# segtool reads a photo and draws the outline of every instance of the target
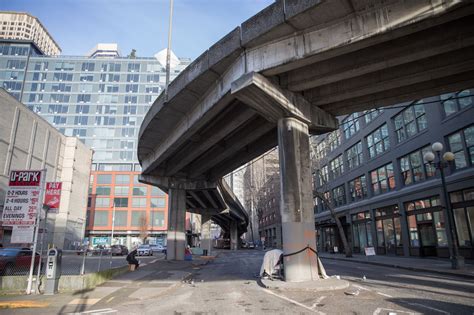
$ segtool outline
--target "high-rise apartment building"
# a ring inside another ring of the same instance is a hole
[[[37,18],[26,13],[0,11],[0,39],[4,40],[19,41],[30,41],[42,54],[49,55],[58,55],[62,52],[59,46]]]
[[[91,244],[110,243],[112,224],[114,220],[114,242],[129,245],[139,242],[146,234],[149,239],[162,238],[166,235],[167,219],[167,196],[157,189],[138,183],[136,179],[141,169],[136,157],[137,138],[140,125],[145,114],[165,86],[165,64],[163,58],[148,57],[120,57],[117,44],[98,44],[88,56],[81,57],[63,56],[49,56],[42,53],[35,44],[18,40],[5,40],[0,42],[0,84],[12,95],[23,103],[34,112],[40,115],[65,135],[77,137],[94,151],[88,209],[86,235],[90,237]],[[171,80],[175,77],[190,63],[189,59],[177,59],[171,70]],[[111,219],[115,207],[115,220]]]

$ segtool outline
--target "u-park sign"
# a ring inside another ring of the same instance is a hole
[[[44,179],[45,175],[44,171],[38,170],[23,170],[19,171],[11,171],[9,181],[9,187],[6,193],[2,218],[3,224],[5,226],[25,225],[35,225],[36,215],[39,211],[42,203],[41,196],[41,191],[44,185]]]

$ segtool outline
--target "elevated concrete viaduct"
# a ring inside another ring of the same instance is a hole
[[[414,1],[386,0],[279,0],[242,24],[207,50],[173,81],[169,88],[167,99],[163,93],[155,102],[144,119],[139,135],[138,156],[143,169],[142,181],[156,185],[170,192],[170,219],[175,211],[193,207],[188,199],[197,207],[198,200],[190,200],[194,193],[200,190],[200,197],[215,194],[220,179],[229,172],[278,145],[280,158],[281,196],[284,253],[291,253],[307,246],[315,248],[314,220],[309,161],[309,135],[325,133],[337,128],[336,116],[470,87],[474,84],[474,5],[472,1],[450,0],[420,0]],[[303,281],[319,278],[315,257],[305,253],[285,258],[286,280]],[[181,224],[181,222],[170,220],[170,230]]]

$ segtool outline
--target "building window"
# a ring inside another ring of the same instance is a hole
[[[95,67],[95,64],[91,62],[84,62],[82,65],[81,70],[84,71],[94,71]]]
[[[346,152],[346,156],[348,164],[348,169],[352,169],[358,166],[362,163],[362,143],[358,142],[347,150]]]
[[[329,169],[331,176],[333,179],[339,177],[337,176],[341,176],[344,170],[343,163],[343,159],[342,155],[339,155],[339,156],[329,162]]]
[[[126,87],[126,92],[129,93],[138,93],[138,84],[127,84]]]
[[[165,227],[165,222],[164,217],[165,215],[163,211],[151,211],[151,224],[152,228],[155,227]]]
[[[398,206],[394,205],[391,206],[375,209],[376,222],[377,244],[378,247],[377,250],[379,254],[397,254],[397,247],[402,247],[400,216]]]
[[[155,83],[159,82],[160,76],[159,74],[149,74],[151,75],[147,75],[147,82],[154,83]]]
[[[445,221],[443,209],[440,204],[439,195],[425,198],[404,203],[404,207],[407,214],[407,222],[409,230],[410,247],[415,248],[422,246],[434,246],[443,247],[447,246],[447,239],[445,225]]]
[[[428,163],[424,163],[423,158],[424,154],[431,151],[431,146],[427,146],[400,158],[400,166],[402,177],[404,181],[404,185],[408,185],[413,183],[418,182],[430,177],[435,176],[435,169],[434,165]]]
[[[327,150],[326,149],[326,141],[322,140],[324,141],[322,141],[316,145],[316,152],[315,150],[316,156],[316,160],[320,160],[326,157]]]
[[[371,229],[371,217],[369,211],[365,211],[354,214],[351,215],[352,220],[353,238],[354,244],[354,248],[355,252],[363,253],[364,249],[367,247],[372,247],[373,243]]]
[[[98,174],[97,177],[97,184],[111,184],[112,182],[112,175],[110,174]]]
[[[146,212],[144,211],[132,211],[131,221],[131,225],[135,227],[143,227],[148,228],[147,223],[146,216]]]
[[[329,150],[329,152],[331,152],[335,150],[336,148],[340,146],[341,142],[341,133],[339,129],[328,134],[328,135],[326,139],[327,143],[327,147]]]
[[[147,194],[147,188],[146,186],[142,186],[140,187],[134,187],[133,190],[133,195],[136,196],[146,196]]]
[[[97,211],[96,209],[94,216],[94,225],[95,227],[102,226],[108,226],[109,224],[108,219],[109,211]]]
[[[109,208],[110,206],[110,198],[95,198],[95,207],[98,208]]]
[[[114,195],[117,196],[128,196],[129,192],[129,187],[127,186],[115,186],[114,189]]]
[[[424,106],[420,100],[414,105],[410,106],[394,117],[394,121],[398,143],[402,141],[413,136],[419,132],[427,128],[427,123]]]
[[[376,195],[390,191],[395,189],[395,181],[393,169],[393,165],[394,164],[390,163],[370,172],[372,189],[375,196]]]
[[[367,143],[368,144],[369,158],[373,158],[381,154],[386,151],[390,148],[390,144],[387,124],[384,124],[366,137]]]
[[[450,149],[455,155],[455,168],[460,169],[474,165],[474,124],[466,128],[448,136],[448,140]]]
[[[127,77],[127,82],[139,82],[139,75],[137,74],[128,74]]]
[[[367,176],[363,175],[349,182],[350,193],[351,197],[351,201],[355,201],[363,199],[367,197],[367,188],[366,177]]]
[[[163,192],[160,188],[153,186],[151,188],[151,195],[154,196],[164,196],[166,195],[165,192]]]
[[[139,72],[140,70],[140,64],[138,63],[129,63],[128,66],[128,72]]]
[[[128,198],[114,198],[114,203],[115,207],[126,207],[124,208],[128,207]]]
[[[96,189],[96,195],[99,196],[110,196],[110,194],[111,190],[109,186],[97,186]]]
[[[451,115],[465,108],[470,107],[473,103],[471,92],[471,90],[464,90],[456,93],[452,93],[444,94],[440,95],[440,99],[443,107],[444,112],[446,117]]]
[[[346,202],[344,185],[342,185],[337,187],[332,190],[333,199],[333,203],[335,207],[337,207],[345,204]]]
[[[146,207],[147,199],[145,198],[132,198],[132,207],[137,208],[144,208]]]
[[[164,208],[166,206],[166,202],[165,198],[151,198],[151,208]]]
[[[383,113],[383,109],[371,109],[373,110],[364,111],[365,123],[368,124],[381,114]]]
[[[360,127],[359,121],[358,118],[359,117],[359,113],[353,113],[345,118],[342,124],[344,136],[345,136],[345,139],[348,139],[352,137],[355,133],[359,131]]]
[[[450,193],[450,197],[452,204],[454,218],[456,231],[459,244],[460,247],[472,247],[474,243],[474,188],[469,188],[464,190]]]
[[[127,226],[128,222],[128,211],[115,211],[115,215],[114,226],[125,227]]]
[[[115,184],[119,184],[120,185],[125,184],[129,184],[130,182],[130,175],[115,175]]]

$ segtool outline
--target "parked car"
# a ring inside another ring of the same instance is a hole
[[[140,256],[152,256],[153,254],[153,250],[152,250],[150,245],[144,244],[145,245],[140,245],[137,250],[137,255]]]
[[[155,253],[155,252],[160,253],[166,253],[166,246],[165,246],[158,244],[156,245],[150,245],[151,250]]]
[[[121,256],[124,255],[128,255],[128,251],[129,252],[127,247],[123,245],[112,245],[111,250],[112,257],[117,255]]]
[[[255,244],[252,242],[248,242],[247,244],[247,248],[251,249],[255,249]]]
[[[0,274],[2,275],[25,274],[29,271],[31,263],[32,254],[32,250],[25,248],[0,248]],[[40,258],[39,253],[36,253],[35,258],[35,270],[39,264]]]

